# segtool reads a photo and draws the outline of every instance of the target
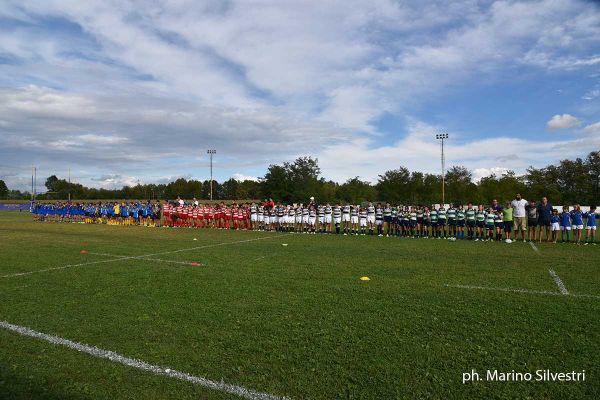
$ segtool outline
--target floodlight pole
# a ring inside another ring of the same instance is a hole
[[[210,158],[210,199],[212,202],[213,198],[213,155],[216,154],[216,150],[212,149],[208,149],[210,150],[207,150],[207,154],[209,154]]]
[[[68,174],[68,189],[69,187],[68,194],[68,200],[70,203],[71,199],[71,170],[69,167]]]
[[[445,203],[445,165],[444,144],[444,140],[449,138],[447,133],[443,133],[441,134],[436,134],[436,139],[441,140],[441,157],[442,179],[442,207]]]

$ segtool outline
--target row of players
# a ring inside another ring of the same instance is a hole
[[[32,211],[40,220],[133,225],[161,226],[171,226],[290,231],[312,233],[336,233],[362,235],[399,236],[470,239],[477,240],[512,239],[512,208],[509,202],[506,207],[486,208],[482,205],[475,207],[470,203],[466,206],[434,207],[396,206],[369,203],[365,207],[358,205],[317,205],[313,203],[306,205],[278,205],[245,204],[228,206],[222,203],[214,206],[195,204],[186,204],[182,201],[162,204],[134,202],[124,203],[117,202],[78,204],[65,203],[47,204],[33,204]],[[559,230],[562,240],[571,241],[570,232],[573,231],[573,240],[577,243],[582,240],[585,218],[586,241],[594,242],[596,226],[596,208],[592,207],[588,213],[584,213],[576,205],[572,212],[565,207],[560,215],[556,209],[548,220],[541,218],[529,218],[528,239],[533,240],[542,240],[542,233],[546,232],[546,240],[557,242]]]
[[[318,205],[311,203],[307,205],[281,205],[266,206],[255,204],[229,207],[187,206],[181,204],[174,206],[166,205],[163,211],[167,225],[174,226],[209,227],[300,232],[311,233],[341,233],[345,235],[358,235],[399,236],[466,239],[481,240],[492,240],[511,239],[513,227],[513,210],[511,204],[507,202],[506,207],[487,208],[482,205],[475,207],[470,202],[467,206],[433,207],[396,206],[369,203],[363,207],[359,205]],[[571,241],[570,233],[573,229],[573,240],[578,244],[582,239],[582,232],[586,221],[587,241],[593,242],[596,228],[596,208],[592,207],[589,213],[584,213],[577,204],[572,212],[565,207],[560,215],[556,209],[548,220],[542,216],[529,219],[528,238],[531,240],[542,239],[542,234],[546,232],[546,240],[557,242],[560,229],[562,241]],[[521,236],[525,241],[525,233]]]

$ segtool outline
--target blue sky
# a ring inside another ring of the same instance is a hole
[[[435,140],[435,133],[448,132],[447,163],[471,168],[475,178],[512,169],[522,174],[529,165],[540,167],[564,158],[582,157],[600,147],[600,7],[597,2],[560,0],[516,1],[325,1],[174,1],[163,4],[152,1],[6,1],[0,2],[0,177],[13,189],[28,189],[30,166],[35,163],[42,178],[54,173],[65,178],[70,167],[73,179],[91,186],[111,188],[138,182],[165,182],[178,177],[205,179],[209,176],[206,149],[216,148],[215,175],[217,179],[262,177],[270,163],[280,163],[306,154],[318,158],[325,177],[341,182],[354,176],[373,181],[386,170],[402,166],[426,172],[438,172],[439,145]]]

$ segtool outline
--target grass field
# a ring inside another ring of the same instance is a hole
[[[484,243],[369,237],[350,237],[248,232],[33,223],[27,213],[5,212],[0,213],[0,321],[98,348],[199,377],[291,399],[516,398],[600,399],[600,246],[539,244],[537,252],[527,243]],[[23,399],[236,399],[237,395],[124,365],[4,328],[0,328],[0,397]],[[545,368],[555,372],[586,371],[585,382],[462,382],[463,373],[474,369],[485,379],[486,370],[529,372]],[[365,282],[358,279],[366,275],[372,280]]]

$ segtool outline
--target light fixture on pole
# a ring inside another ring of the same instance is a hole
[[[447,137],[449,137],[447,133],[444,133],[440,134],[436,134],[436,138],[437,140],[441,140],[441,157],[442,179],[442,205],[446,204],[445,203],[445,165],[444,144],[444,140],[449,138]]]
[[[207,154],[209,154],[210,158],[210,199],[212,202],[213,198],[213,155],[216,154],[216,150],[212,149],[208,149],[210,150],[207,150]]]

